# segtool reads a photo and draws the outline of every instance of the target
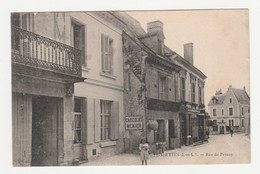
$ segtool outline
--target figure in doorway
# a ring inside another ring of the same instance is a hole
[[[140,152],[140,156],[142,163],[142,165],[147,165],[147,161],[149,157],[149,152],[148,154],[149,150],[149,145],[145,139],[142,139],[140,144],[139,147]]]

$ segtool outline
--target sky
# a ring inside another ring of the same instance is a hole
[[[153,11],[132,11],[127,13],[136,19],[137,19],[146,31],[148,21],[149,22],[159,20],[163,22],[164,26],[165,44],[170,48],[182,56],[183,56],[183,44],[191,42],[193,43],[194,58],[194,65],[202,71],[207,77],[205,81],[205,104],[207,105],[210,99],[215,93],[217,90],[221,89],[224,94],[230,85],[235,88],[243,89],[244,85],[248,93],[249,93],[249,29],[248,10],[242,9],[238,10],[203,10]]]

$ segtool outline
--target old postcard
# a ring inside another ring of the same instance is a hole
[[[250,134],[249,47],[249,9],[227,9],[225,10],[185,10],[139,11],[85,11],[15,12],[10,13],[11,23],[12,104],[12,158],[13,166],[72,166],[141,165],[232,164],[247,164],[251,163]]]

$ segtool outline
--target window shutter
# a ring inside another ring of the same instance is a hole
[[[85,55],[85,28],[83,25],[81,28],[81,32],[80,30],[81,34],[81,51],[82,63],[83,65],[87,65],[87,63]]]
[[[104,49],[105,46],[105,42],[104,44],[105,41],[104,36],[105,35],[101,34],[101,57],[102,71],[103,73],[105,70],[105,47]]]
[[[119,137],[119,102],[115,101],[113,103],[112,101],[111,110],[111,140],[117,140]]]
[[[87,143],[87,134],[88,130],[86,129],[88,129],[87,118],[88,114],[87,116],[87,107],[88,109],[87,104],[87,99],[82,99],[82,143],[86,145]]]
[[[101,137],[101,126],[100,111],[100,100],[98,99],[94,99],[94,103],[95,101],[94,106],[95,110],[94,111],[95,115],[94,113],[94,128],[95,142],[99,142]]]
[[[94,120],[95,115],[94,100],[93,98],[87,98],[87,144],[93,144],[94,142],[94,126],[95,124],[94,122],[95,118]]]
[[[110,70],[110,73],[113,74],[113,40],[110,40],[109,49],[109,54],[110,52],[109,56],[110,55],[109,59],[110,63],[110,68],[109,66]]]

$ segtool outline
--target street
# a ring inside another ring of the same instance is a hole
[[[187,146],[177,149],[165,151],[165,153],[160,155],[151,155],[148,161],[148,165],[164,165],[187,164],[237,164],[250,163],[250,141],[248,137],[243,134],[234,134],[232,138],[229,133],[224,135],[211,135],[208,144],[207,142],[200,145],[194,146]],[[83,166],[88,166],[111,165],[141,165],[140,157],[135,154],[121,154],[112,157],[99,159],[94,160],[87,163],[80,164]]]

